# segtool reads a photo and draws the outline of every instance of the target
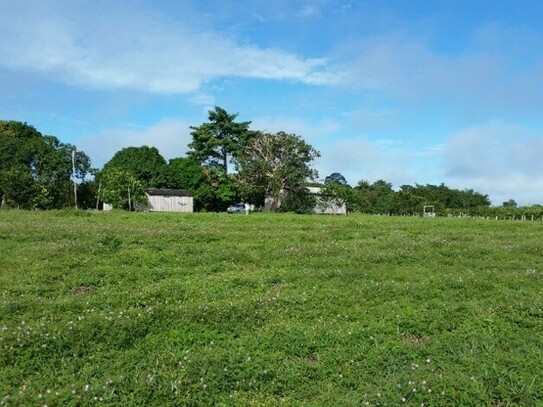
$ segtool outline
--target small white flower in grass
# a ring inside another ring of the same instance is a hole
[[[86,391],[86,392],[90,390],[91,388],[91,386],[87,384],[87,385],[84,386],[84,391]]]
[[[405,397],[404,397],[400,400],[404,403],[407,401]]]
[[[432,362],[431,361],[428,357],[428,359],[426,359],[426,363],[428,364]]]

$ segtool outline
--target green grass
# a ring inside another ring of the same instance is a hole
[[[340,217],[260,214],[255,215],[53,212],[0,211],[0,405],[38,406],[93,405],[294,406],[426,405],[431,406],[470,405],[476,406],[543,405],[543,223],[462,219],[439,219],[356,216]]]

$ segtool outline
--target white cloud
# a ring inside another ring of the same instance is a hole
[[[444,166],[446,175],[451,181],[451,185],[460,186],[464,188],[472,188],[477,191],[489,195],[494,204],[498,205],[511,198],[522,204],[543,203],[543,180],[540,176],[543,172],[543,161],[540,153],[543,149],[543,134],[539,132],[533,132],[521,126],[497,121],[493,121],[458,131],[449,138],[444,147]]]
[[[321,58],[305,58],[276,49],[259,47],[251,44],[241,43],[220,33],[197,27],[188,16],[177,21],[150,11],[127,6],[123,7],[114,2],[92,4],[19,1],[3,7],[0,23],[0,52],[2,56],[0,67],[41,73],[59,81],[98,89],[125,88],[160,93],[187,93],[196,91],[205,83],[218,78],[232,76],[252,78],[295,81],[312,84],[325,84],[335,80],[334,76],[326,71],[327,61]]]
[[[191,141],[189,123],[178,119],[164,119],[150,127],[142,128],[126,128],[106,130],[98,134],[89,135],[80,139],[77,144],[84,151],[90,156],[94,167],[101,167],[112,158],[115,153],[121,149],[127,147],[137,147],[145,145],[157,148],[166,160],[180,156],[184,156],[187,150],[187,146]]]
[[[438,51],[430,45],[431,41],[427,38],[418,38],[405,33],[388,33],[346,42],[340,52],[346,62],[340,78],[344,86],[385,93],[395,98],[417,100],[425,104],[435,99],[442,103],[452,103],[470,110],[487,110],[505,106],[530,111],[539,110],[543,102],[543,83],[538,78],[543,70],[543,56],[536,45],[521,47],[512,46],[516,41],[514,29],[510,34],[505,28],[493,28],[499,32],[503,41],[501,48],[480,39],[475,34],[473,41],[455,53]]]

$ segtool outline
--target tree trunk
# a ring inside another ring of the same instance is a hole
[[[100,195],[101,189],[101,181],[100,179],[97,193],[96,208],[97,211],[99,208]]]
[[[132,209],[131,196],[130,186],[128,189],[128,199],[129,211],[133,210]]]

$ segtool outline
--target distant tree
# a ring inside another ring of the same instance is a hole
[[[313,160],[320,156],[319,152],[297,135],[279,132],[275,134],[267,134],[261,133],[250,141],[239,158],[238,173],[237,179],[242,189],[273,198],[275,210],[280,210],[285,192],[295,193],[305,191],[305,183],[318,177],[317,171],[310,167]]]
[[[169,160],[168,164],[162,168],[160,174],[157,178],[157,187],[180,189],[184,189],[188,191],[193,192],[203,183],[207,182],[207,178],[204,172],[204,168],[194,160],[186,157],[179,157]]]
[[[503,206],[506,207],[512,207],[516,208],[517,207],[517,203],[514,199],[510,199],[507,201],[503,202]]]
[[[346,205],[348,211],[353,211],[353,192],[352,188],[348,185],[333,181],[327,183],[325,180],[325,184],[321,188],[319,199],[321,203],[325,206],[333,205],[335,206]]]
[[[217,212],[223,211],[237,198],[237,189],[233,177],[227,174],[220,168],[208,168],[204,167],[203,169],[206,177],[206,182],[201,184],[194,193],[195,204],[198,210],[201,210]]]
[[[330,184],[332,183],[344,186],[348,186],[346,179],[341,173],[335,172],[326,177],[324,183],[326,184]]]
[[[34,163],[34,159],[38,148],[41,142],[43,137],[41,133],[37,131],[34,127],[27,124],[15,121],[0,121],[0,170],[8,170],[16,166],[23,166],[31,170]]]
[[[72,151],[77,150],[74,145],[61,143],[55,136],[44,136],[36,154],[33,167],[35,174],[35,178],[39,188],[41,199],[34,205],[44,209],[65,207],[73,205],[72,188]],[[90,169],[90,159],[84,152],[76,151],[75,156],[75,178],[82,182]]]
[[[350,204],[350,210],[352,211],[364,213],[373,213],[372,203],[370,199],[371,197],[371,184],[366,180],[361,180],[353,189],[351,193]]]
[[[230,114],[224,109],[216,106],[214,110],[209,111],[209,122],[201,124],[200,126],[191,126],[191,134],[193,139],[189,146],[188,156],[205,166],[222,168],[225,173],[228,173],[228,164],[232,159],[236,160],[239,154],[247,144],[247,143],[256,133],[249,130],[250,121],[244,122],[235,122],[237,114]]]
[[[97,175],[101,185],[99,198],[103,202],[107,203],[118,209],[125,209],[132,210],[136,202],[142,203],[146,203],[147,200],[142,183],[132,174],[124,171],[116,167],[109,167],[104,169]]]
[[[33,127],[24,123],[13,121],[0,121],[0,173],[4,173],[2,178],[11,177],[11,181],[4,181],[1,189],[4,196],[1,200],[6,204],[10,202],[19,207],[60,208],[74,204],[71,198],[72,156],[72,151],[76,149],[73,145],[61,143],[55,136],[44,136]],[[76,155],[76,170],[75,179],[83,181],[90,167],[90,159],[84,152],[78,151]],[[21,188],[17,187],[16,179],[20,180]]]
[[[392,213],[399,215],[413,215],[422,213],[424,205],[424,198],[414,193],[409,190],[401,189],[400,191],[395,193],[393,203],[392,209]]]
[[[156,147],[140,146],[142,147],[132,147],[124,148],[119,151],[104,165],[104,169],[116,168],[123,172],[130,174],[141,183],[144,188],[152,187],[156,187],[155,183],[159,180],[161,174],[167,164]]]
[[[317,199],[315,195],[310,193],[308,189],[303,186],[301,186],[294,189],[289,190],[288,194],[286,194],[285,199],[281,206],[280,210],[284,212],[292,212],[300,214],[312,214],[317,203]]]
[[[31,208],[36,190],[36,184],[31,172],[28,168],[22,165],[19,165],[0,171],[0,194],[1,206],[13,206],[19,208]]]
[[[232,177],[224,173],[223,169],[203,167],[192,158],[184,157],[180,157],[170,160],[168,165],[164,168],[157,180],[157,186],[165,188],[182,189],[189,191],[193,197],[194,201],[194,209],[197,211],[203,210],[208,211],[220,211],[224,210],[233,202],[237,195],[237,192]]]

